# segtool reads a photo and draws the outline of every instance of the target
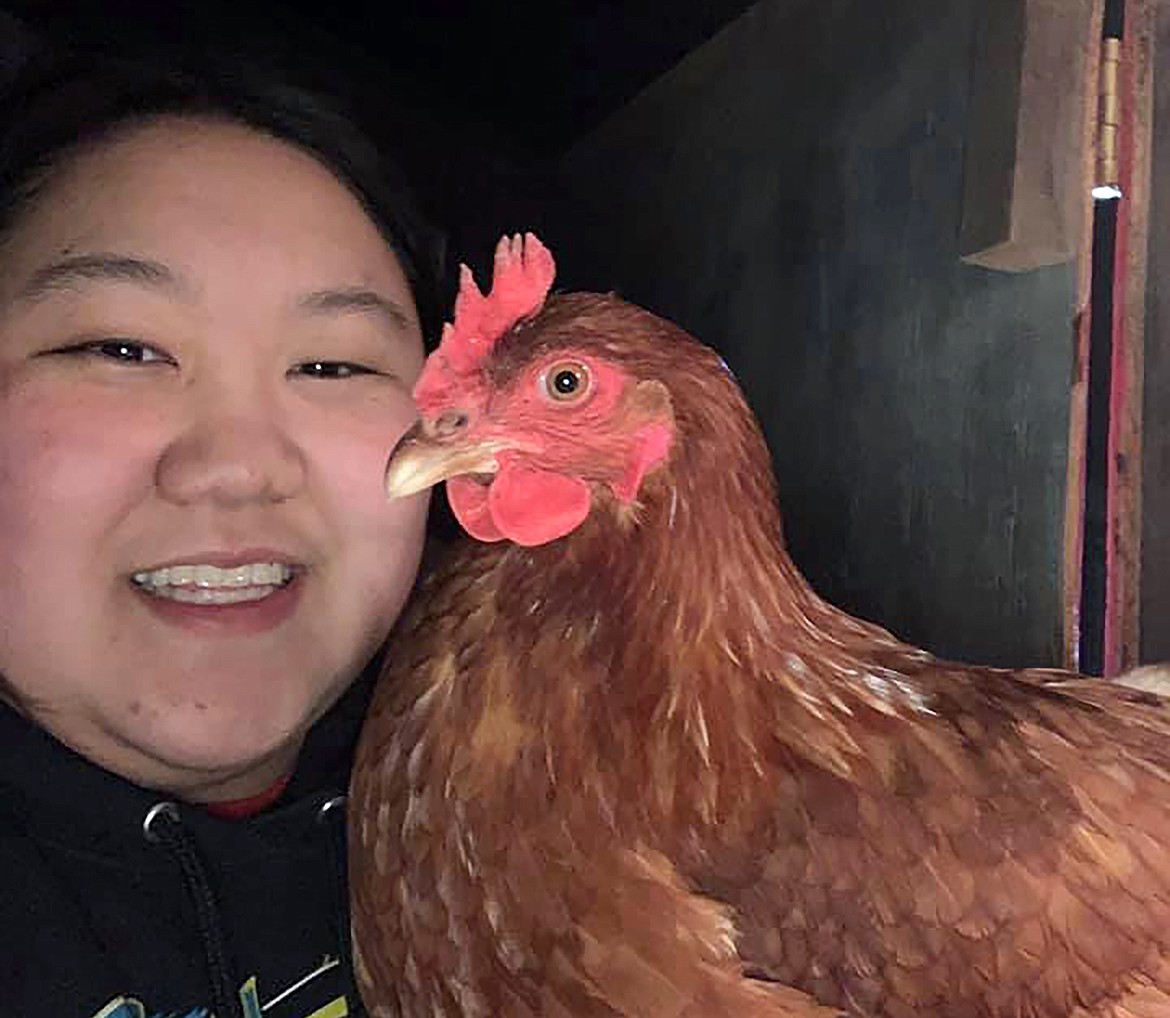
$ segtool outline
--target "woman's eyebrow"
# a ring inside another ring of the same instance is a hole
[[[320,290],[307,294],[298,301],[298,306],[303,310],[313,314],[370,314],[381,318],[397,331],[407,330],[412,327],[413,318],[401,304],[369,288],[357,286]]]
[[[175,293],[185,289],[177,276],[164,264],[140,257],[103,252],[73,255],[39,267],[15,296],[19,301],[35,302],[53,292],[72,289],[89,282],[126,282]]]

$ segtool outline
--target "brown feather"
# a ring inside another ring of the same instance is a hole
[[[927,1015],[1169,1015],[1170,895],[1170,719],[1151,693],[1044,671],[1003,671],[944,662],[824,603],[801,578],[784,550],[768,450],[733,380],[715,356],[673,326],[611,297],[560,296],[498,343],[486,372],[503,389],[533,357],[560,346],[589,350],[667,388],[678,427],[670,461],[647,478],[634,511],[619,506],[598,482],[592,516],[572,535],[542,547],[465,545],[431,577],[396,636],[360,745],[352,792],[351,851],[354,937],[359,977],[373,1015],[815,1015],[819,1006],[893,1018]]]

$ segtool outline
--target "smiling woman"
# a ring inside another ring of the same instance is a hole
[[[9,107],[20,111],[0,142],[0,846],[0,922],[26,930],[0,969],[0,996],[8,1013],[70,1015],[212,1012],[280,1016],[354,1013],[347,944],[337,795],[344,790],[369,670],[415,579],[427,509],[423,497],[387,503],[381,484],[386,454],[416,417],[410,394],[439,314],[426,237],[390,174],[344,121],[295,91],[107,67],[69,71],[36,81]]]

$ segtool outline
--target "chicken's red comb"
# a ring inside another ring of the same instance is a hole
[[[492,286],[486,297],[479,289],[467,265],[460,266],[460,285],[455,304],[454,322],[444,325],[439,347],[430,357],[414,389],[414,398],[421,410],[447,402],[448,393],[461,379],[478,368],[501,336],[519,321],[536,313],[543,305],[555,276],[555,263],[551,253],[533,233],[502,237],[495,250]]]

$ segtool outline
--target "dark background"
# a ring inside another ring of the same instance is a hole
[[[548,154],[566,147],[750,5],[732,0],[674,0],[670,3],[638,2],[507,3],[393,2],[310,4],[208,0],[104,0],[90,4],[55,0],[13,0],[0,6],[52,38],[77,46],[124,49],[164,46],[208,47],[266,54],[347,91],[371,84],[407,105],[430,110],[449,123],[467,122],[492,129],[501,144],[519,151]]]
[[[241,54],[267,64],[302,83],[341,96],[381,143],[409,168],[434,217],[452,234],[452,247],[472,257],[479,239],[472,223],[498,218],[488,207],[536,187],[557,156],[750,5],[742,0],[679,0],[675,2],[510,3],[462,2],[273,3],[268,0],[0,0],[0,16],[6,10],[14,28],[0,36],[36,38],[69,48],[116,52]]]
[[[78,46],[163,49],[178,46],[255,52],[351,102],[370,132],[412,171],[431,213],[449,232],[451,252],[483,273],[499,233],[535,228],[558,254],[562,288],[613,289],[674,319],[725,354],[765,426],[775,456],[792,555],[828,598],[942,654],[1002,664],[1057,664],[1061,647],[1061,562],[1076,280],[1072,264],[1011,276],[964,265],[958,247],[977,0],[765,0],[761,3],[327,4],[306,8],[252,3],[9,3],[1,55],[28,49],[34,36]]]

